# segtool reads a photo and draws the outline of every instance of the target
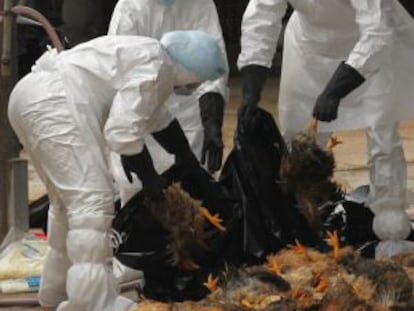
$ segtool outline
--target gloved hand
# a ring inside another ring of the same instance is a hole
[[[141,181],[143,185],[143,192],[151,199],[155,201],[159,201],[164,198],[163,191],[166,186],[166,182],[156,171],[154,167],[153,162],[147,148],[144,146],[143,152],[133,155],[121,155],[121,162],[126,175],[126,176],[131,184],[133,180],[132,177],[132,173],[136,173],[138,177]]]
[[[201,167],[196,157],[192,151],[190,147],[187,139],[177,119],[174,119],[166,128],[158,132],[152,133],[152,135],[157,142],[168,152],[175,155],[175,161],[177,165],[182,167],[182,168],[191,170],[196,167]]]
[[[224,145],[223,144],[221,128],[222,129],[224,110],[225,102],[223,97],[220,93],[208,92],[201,96],[199,99],[200,114],[204,129],[204,138],[201,159],[201,164],[205,164],[207,159],[207,169],[211,174],[220,169],[221,165]]]
[[[337,119],[337,113],[340,100],[346,96],[363,83],[365,79],[358,71],[351,66],[346,64],[344,61],[338,67],[328,83],[324,90],[317,99],[313,111],[313,117],[320,121],[330,122]]]
[[[248,132],[254,129],[257,124],[259,117],[257,109],[261,94],[263,88],[266,80],[269,74],[269,69],[263,66],[257,65],[249,65],[241,69],[242,82],[243,100],[241,105],[238,111],[238,123],[237,130],[242,133]]]

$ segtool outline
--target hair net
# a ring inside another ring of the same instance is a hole
[[[176,0],[159,0],[159,2],[163,5],[167,6],[171,6],[175,1]]]
[[[164,34],[160,41],[162,46],[173,61],[181,65],[188,70],[194,73],[201,81],[210,80],[215,80],[227,73],[228,68],[223,52],[215,39],[206,33],[201,31],[172,31]]]

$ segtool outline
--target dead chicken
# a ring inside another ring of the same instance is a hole
[[[276,274],[288,282],[291,287],[288,298],[283,295],[282,299],[290,298],[295,304],[296,310],[306,310],[310,308],[314,310],[335,311],[362,310],[379,311],[404,310],[412,310],[412,282],[402,267],[391,262],[368,260],[363,258],[350,247],[340,247],[337,232],[327,232],[328,243],[332,248],[332,253],[321,253],[317,251],[303,246],[299,243],[289,249],[285,249],[268,257],[267,262],[264,266],[270,271]]]
[[[404,295],[400,296],[402,290],[401,286],[389,281],[390,274],[394,275],[390,278],[395,278],[399,279],[401,277],[400,272],[388,270],[392,266],[377,266],[378,262],[369,262],[361,261],[370,266],[375,267],[374,270],[381,271],[385,273],[383,280],[385,284],[381,284],[380,279],[369,272],[360,274],[355,274],[351,271],[345,270],[337,277],[331,279],[331,283],[321,301],[319,310],[326,311],[346,311],[350,310],[363,311],[382,311],[413,310],[408,298]],[[403,288],[407,284],[404,277],[401,280]],[[369,268],[365,265],[364,269]]]
[[[273,303],[281,301],[282,293],[290,291],[290,286],[283,278],[268,271],[261,266],[254,266],[246,268],[234,268],[236,267],[227,268],[225,272],[213,281],[211,276],[205,284],[211,290],[211,294],[205,298],[205,302],[218,304],[246,309],[263,310]],[[216,284],[218,279],[218,287],[210,287],[209,284]]]
[[[391,257],[391,261],[396,263],[403,267],[403,268],[407,274],[412,283],[414,284],[414,253],[401,253]],[[413,290],[413,298],[412,296],[413,303],[413,307],[414,305],[414,287]]]
[[[146,302],[135,311],[269,311],[379,311],[414,310],[410,304],[410,297],[412,293],[412,284],[402,267],[392,262],[368,260],[363,258],[349,246],[343,248],[339,244],[339,236],[334,232],[329,232],[326,236],[332,248],[332,252],[324,253],[305,247],[299,243],[289,248],[284,249],[275,254],[269,255],[266,262],[261,265],[240,268],[229,267],[221,274],[217,276],[210,275],[204,284],[210,291],[209,295],[201,301],[164,304],[154,303],[153,307]]]
[[[315,250],[305,247],[298,242],[294,246],[267,257],[267,261],[262,265],[238,269],[234,268],[229,269],[218,278],[210,275],[204,286],[210,289],[211,293],[205,300],[226,305],[237,306],[253,310],[316,310],[322,296],[329,284],[328,275],[335,274],[338,269],[337,262],[347,253],[339,247],[339,241],[336,234],[332,234],[332,246],[335,251],[331,254],[323,254]]]
[[[324,311],[343,311],[347,310],[354,311],[373,311],[371,307],[365,303],[365,301],[359,298],[355,293],[352,285],[341,279],[340,279],[328,289],[327,293],[326,293],[321,301],[321,305],[319,310]]]
[[[323,293],[329,285],[329,279],[331,275],[336,275],[340,268],[337,263],[348,257],[351,251],[350,248],[340,248],[339,244],[339,240],[336,234],[332,234],[329,238],[333,249],[332,253],[322,253],[313,249],[305,247],[298,242],[293,246],[287,249],[284,249],[275,254],[268,256],[265,266],[271,273],[276,273],[288,282],[296,291],[291,292],[293,296],[298,296],[297,293],[304,292]],[[318,293],[316,296],[320,296]]]
[[[372,298],[371,303],[381,310],[411,310],[408,305],[411,301],[413,292],[413,284],[403,267],[391,261],[386,260],[382,261],[376,260],[361,260],[348,266],[348,271],[354,275],[368,279],[372,282],[374,290],[372,294]]]
[[[214,231],[224,232],[226,229],[221,222],[223,222],[219,215],[211,215],[207,208],[203,207],[200,201],[195,200],[186,192],[181,187],[178,183],[174,183],[164,191],[165,199],[158,202],[147,202],[147,206],[154,217],[168,233],[168,252],[171,258],[171,264],[185,270],[194,270],[200,268],[192,258],[191,251],[198,250],[207,249],[209,239],[212,235]]]
[[[304,130],[296,134],[292,139],[290,145],[290,152],[282,159],[281,166],[281,177],[286,183],[286,190],[294,194],[302,212],[307,219],[310,226],[315,233],[319,233],[321,222],[318,208],[328,201],[336,201],[342,199],[344,194],[341,186],[333,179],[335,164],[334,156],[332,151],[335,146],[341,143],[336,137],[331,136],[325,149],[322,149],[317,143],[316,137],[317,129],[317,121],[313,119],[309,126]]]

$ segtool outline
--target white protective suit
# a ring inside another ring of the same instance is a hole
[[[58,307],[57,311],[103,311],[126,310],[124,303],[119,306],[118,285],[112,272],[112,260],[111,229],[114,207],[112,182],[104,153],[104,146],[109,145],[110,149],[121,154],[135,154],[142,151],[144,136],[151,132],[163,129],[173,120],[165,105],[166,98],[172,93],[176,79],[174,65],[157,40],[149,38],[125,36],[113,37],[104,36],[90,41],[58,54],[53,50],[45,53],[36,63],[32,71],[18,83],[11,94],[9,106],[9,119],[20,140],[25,147],[47,188],[51,203],[48,232],[50,249],[45,264],[39,296],[42,306]]]
[[[215,4],[212,0],[178,0],[172,1],[150,0],[119,0],[114,10],[108,32],[109,35],[135,35],[146,36],[158,39],[166,32],[176,30],[202,30],[213,36],[220,44],[225,54],[225,46]],[[226,100],[227,92],[227,75],[215,81],[206,81],[190,96],[171,95],[168,100],[168,106],[172,115],[177,118],[185,134],[196,157],[200,160],[204,137],[203,126],[201,120],[198,98],[208,92],[220,93]],[[120,161],[119,155],[111,153],[111,162],[113,174],[118,186],[122,206],[133,196],[143,188],[138,178],[134,175],[132,184],[127,180]],[[174,157],[161,148],[150,135],[145,140],[157,171],[161,173],[168,169],[174,162]]]
[[[239,68],[254,64],[270,68],[281,26],[281,20],[285,13],[288,2],[296,9],[288,22],[284,37],[284,48],[279,101],[279,116],[282,127],[288,137],[294,133],[300,131],[311,118],[313,106],[341,61],[344,61],[358,71],[366,80],[362,85],[342,100],[338,112],[338,119],[330,123],[320,123],[319,130],[323,132],[364,128],[368,129],[368,151],[370,175],[370,193],[369,204],[381,225],[374,225],[374,230],[383,239],[397,240],[404,239],[409,231],[409,224],[405,215],[401,216],[402,209],[406,207],[406,166],[398,130],[398,121],[410,118],[414,115],[414,21],[396,0],[251,0],[244,14],[242,25],[242,50],[238,60]]]

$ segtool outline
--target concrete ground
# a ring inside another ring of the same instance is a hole
[[[366,140],[364,131],[346,131],[335,133],[343,143],[335,149],[335,156],[337,163],[336,175],[341,178],[347,180],[354,187],[368,183],[368,173],[366,163]],[[233,142],[233,137],[236,125],[237,117],[237,109],[241,99],[241,93],[240,80],[233,78],[230,82],[230,101],[226,109],[223,132],[225,145],[225,158],[232,148]],[[405,150],[405,154],[408,165],[408,199],[412,206],[414,206],[414,119],[401,124],[401,134]],[[261,106],[272,113],[277,121],[277,113],[278,79],[270,79],[267,83],[262,96]],[[30,165],[29,170],[30,179],[29,182],[29,195],[30,201],[34,201],[45,193],[44,187],[31,166]],[[24,307],[13,307],[2,308],[0,305],[0,310],[30,311],[51,310],[51,309]],[[408,211],[411,212],[414,220],[414,208]],[[130,292],[129,295],[135,295]]]

